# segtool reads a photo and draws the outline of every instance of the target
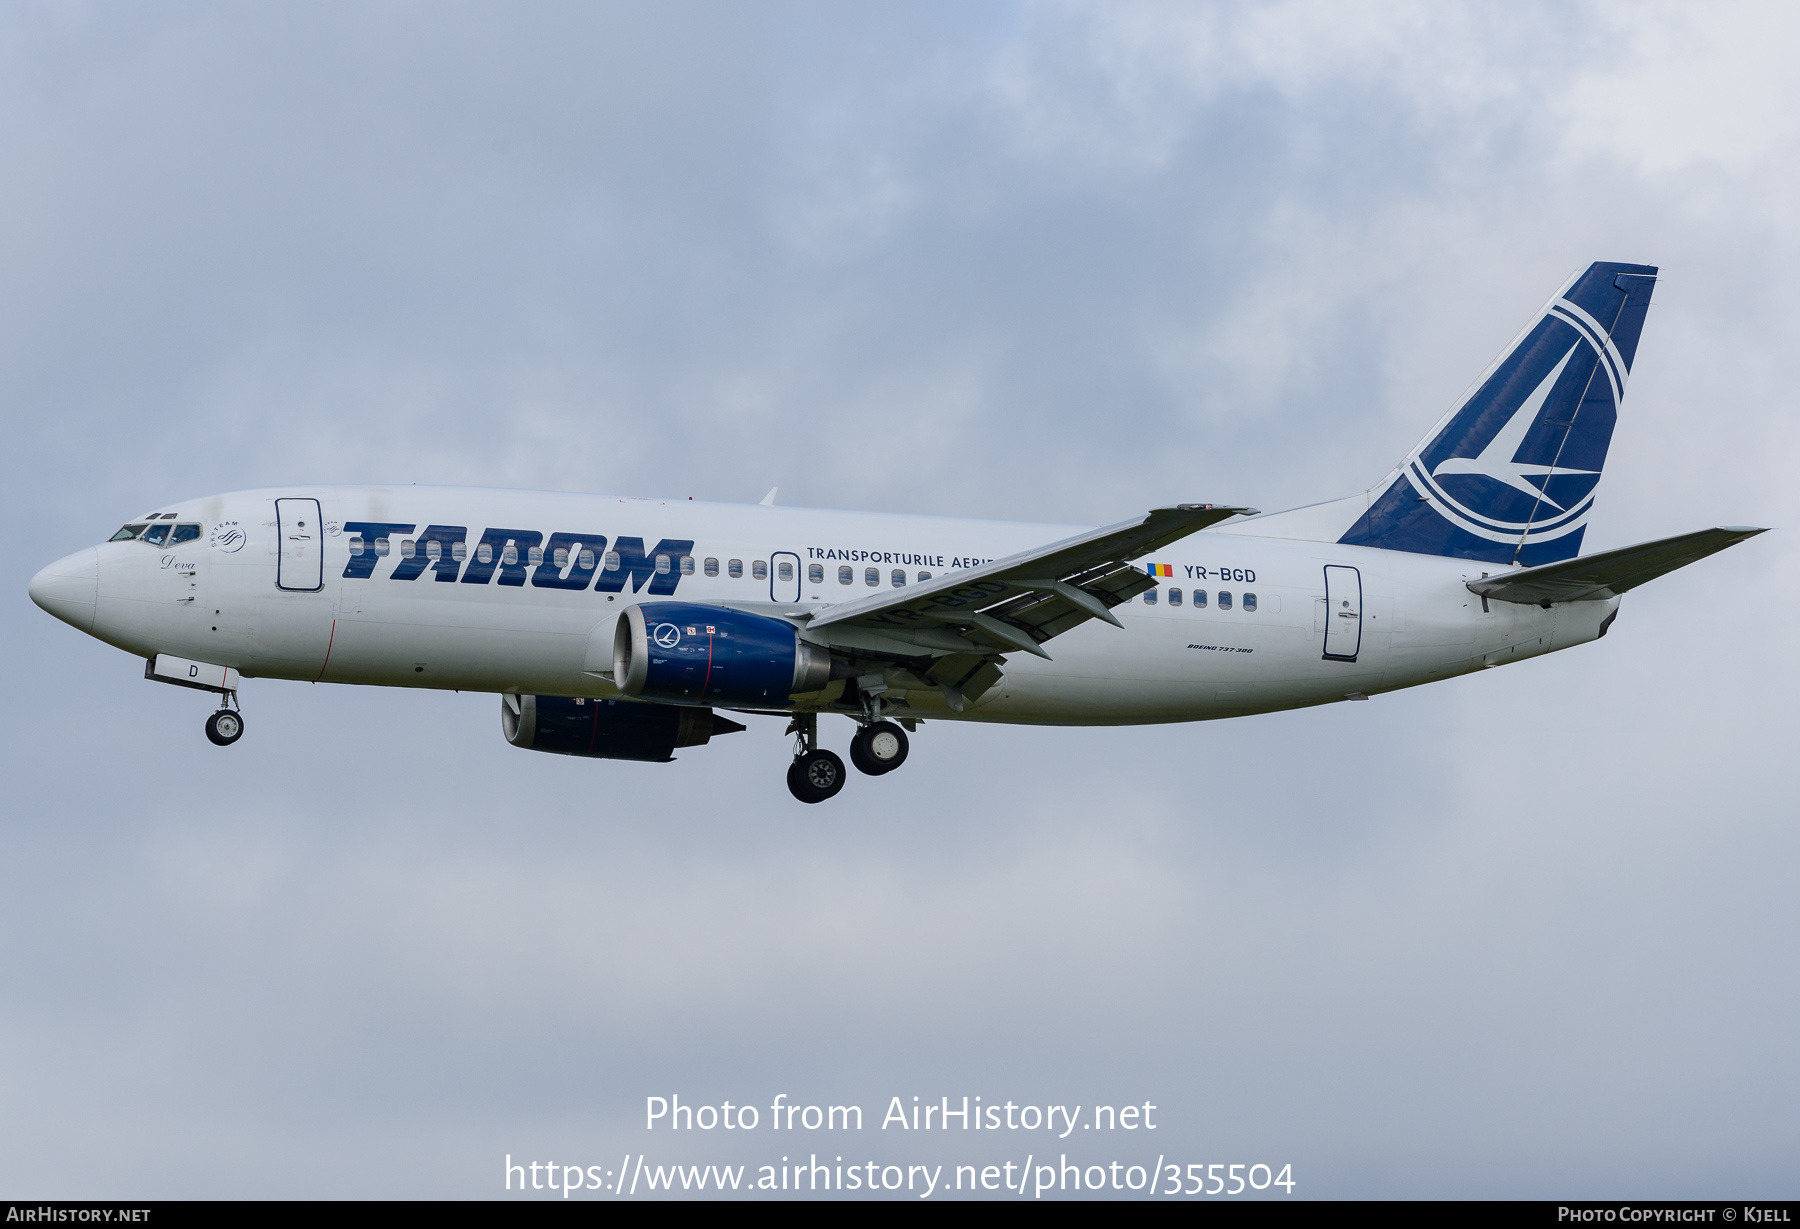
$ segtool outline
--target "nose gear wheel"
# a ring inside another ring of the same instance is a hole
[[[221,709],[210,715],[205,724],[205,732],[208,739],[214,744],[220,746],[228,746],[234,743],[242,736],[244,725],[241,713],[228,709]]]

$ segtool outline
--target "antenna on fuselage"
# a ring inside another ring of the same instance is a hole
[[[760,502],[760,506],[774,506],[777,493],[779,488],[773,486],[770,490]]]

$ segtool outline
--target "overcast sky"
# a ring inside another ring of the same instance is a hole
[[[0,505],[12,527],[0,894],[0,1196],[497,1196],[504,1158],[615,1166],[620,1155],[762,1164],[791,1150],[766,1132],[675,1139],[641,1130],[644,1098],[861,1103],[870,1128],[790,1146],[852,1160],[1002,1162],[1060,1150],[1089,1162],[1292,1162],[1302,1196],[1794,1196],[1800,1116],[1793,692],[1797,674],[1793,376],[1800,256],[1800,17],[1782,5],[1138,4],[8,5],[0,14],[0,392],[10,463]],[[251,682],[244,741],[223,751],[202,737],[207,696],[143,682],[141,664],[36,610],[26,579],[146,508],[213,491],[302,482],[461,483],[755,501],[776,484],[786,504],[1104,524],[1177,499],[1288,507],[1364,488],[1405,452],[1571,271],[1599,258],[1663,268],[1586,546],[1594,550],[1721,523],[1779,530],[1633,593],[1603,643],[1366,703],[1143,731],[923,726],[906,769],[809,808],[788,797],[778,721],[655,766],[535,756],[504,744],[493,697]],[[906,1137],[874,1126],[891,1096],[1159,1106],[1154,1138]]]

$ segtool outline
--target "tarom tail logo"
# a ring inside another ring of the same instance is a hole
[[[1566,299],[1559,299],[1437,437],[1408,457],[1405,475],[1436,513],[1474,537],[1521,546],[1527,535],[1539,544],[1575,533],[1586,525],[1628,370],[1599,320]]]
[[[1345,543],[1499,563],[1540,564],[1578,555],[1655,282],[1655,267],[1598,262],[1569,280],[1473,389],[1407,457],[1398,473],[1339,540]]]

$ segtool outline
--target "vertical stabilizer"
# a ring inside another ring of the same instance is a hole
[[[1346,543],[1512,564],[1536,565],[1577,556],[1658,272],[1651,266],[1596,262],[1562,288],[1460,403],[1412,451],[1384,491],[1339,541]]]
[[[1241,530],[1506,564],[1539,565],[1578,555],[1658,272],[1653,266],[1598,262],[1571,278],[1462,398],[1383,481],[1360,496],[1251,521]]]

